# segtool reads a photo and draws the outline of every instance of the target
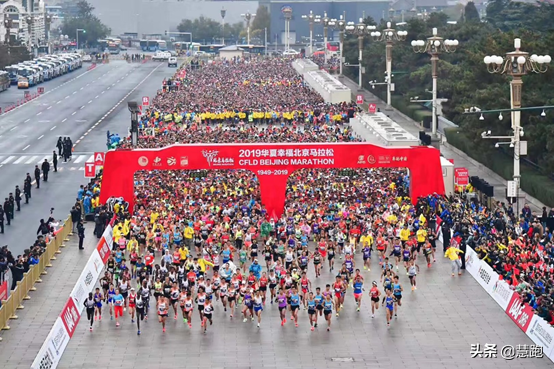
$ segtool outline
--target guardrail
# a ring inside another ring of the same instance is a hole
[[[56,255],[61,253],[60,249],[66,246],[65,242],[69,241],[68,236],[71,235],[72,225],[71,217],[68,217],[61,228],[55,234],[53,239],[48,242],[44,252],[39,258],[39,262],[31,267],[28,272],[24,274],[22,280],[17,282],[16,287],[11,293],[7,300],[3,301],[0,310],[0,329],[5,330],[10,330],[9,320],[14,320],[19,318],[16,314],[17,310],[24,309],[23,301],[31,299],[28,292],[36,290],[35,284],[42,283],[41,276],[47,274],[47,268],[52,267],[51,261],[56,259]]]

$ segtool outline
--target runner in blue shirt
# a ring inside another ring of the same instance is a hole
[[[290,304],[291,314],[292,312],[291,320],[294,320],[296,328],[297,326],[298,328],[298,313],[300,302],[300,297],[299,295],[296,287],[293,287],[289,292]]]
[[[401,302],[403,289],[399,281],[399,277],[395,275],[394,279],[393,288],[393,295],[395,299],[394,310],[394,316],[397,317],[397,311],[399,306],[401,306]]]
[[[353,283],[353,292],[357,307],[357,312],[361,311],[360,310],[362,300],[363,292],[363,281],[361,277],[356,277]]]
[[[391,321],[394,308],[394,304],[396,300],[392,293],[391,289],[386,289],[386,294],[383,298],[382,303],[382,307],[383,305],[386,307],[386,311],[387,327],[390,327],[390,321]]]
[[[309,292],[309,295],[307,301],[307,305],[309,317],[312,332],[315,329],[314,324],[316,324],[317,320],[316,303],[313,292]]]

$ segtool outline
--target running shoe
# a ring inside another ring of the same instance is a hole
[[[204,322],[202,320],[201,325],[202,328],[204,326]]]
[[[94,318],[94,321],[97,321],[98,319],[98,318],[96,315]]]
[[[141,333],[139,329],[137,332],[137,335],[140,335]]]
[[[395,312],[394,316],[397,318],[397,314]]]
[[[414,286],[414,290],[417,290],[417,288],[418,287]]]
[[[452,277],[456,276],[455,275],[455,273],[452,273]]]
[[[287,318],[283,319],[283,323],[286,323],[286,319]]]
[[[177,320],[177,315],[175,315],[174,318],[174,320]]]
[[[189,329],[193,327],[192,326],[191,323],[188,323]]]
[[[125,312],[126,311],[126,307],[124,307],[123,311]]]
[[[89,329],[91,333],[93,331],[93,327],[91,327]]]
[[[119,327],[120,325],[118,321],[116,324],[116,327]]]
[[[339,317],[339,313],[337,311],[336,316],[337,317]]]
[[[311,331],[315,331],[313,330],[315,329],[313,325],[311,328]]]
[[[431,266],[431,263],[428,263],[428,268],[432,267]]]
[[[314,327],[317,328],[318,324],[316,323],[315,322]]]
[[[244,317],[243,322],[247,322],[247,318],[245,318]]]
[[[257,327],[260,328],[260,323],[259,324],[258,322]]]
[[[100,315],[98,320],[101,321],[102,320],[102,316]]]
[[[367,267],[365,266],[362,268],[365,270],[367,270]]]
[[[461,276],[462,274],[462,272],[459,272],[458,275]]]
[[[373,318],[376,316],[373,314],[370,316]]]
[[[166,331],[165,327],[164,329],[163,327],[163,333],[167,332]]]
[[[188,321],[188,319],[187,318],[183,318],[184,323],[186,324]]]
[[[330,332],[330,328],[328,326],[327,331]]]
[[[281,326],[284,326],[285,321],[283,319],[281,322]]]
[[[132,318],[131,322],[134,323],[135,322]]]
[[[387,323],[387,328],[390,328],[390,323]]]
[[[233,314],[230,314],[230,318],[233,318]]]
[[[294,320],[294,316],[291,316],[291,320]]]
[[[399,268],[398,264],[396,267],[397,271]]]
[[[367,270],[370,271],[372,270],[368,267]]]
[[[295,327],[298,327],[299,326],[298,323],[295,323]]]
[[[110,316],[110,320],[113,320],[113,316]]]
[[[356,310],[357,310],[358,313],[360,310],[359,306]]]
[[[251,317],[251,321],[254,321],[254,319],[255,318]]]
[[[225,313],[227,310],[227,308],[225,306],[224,309]]]

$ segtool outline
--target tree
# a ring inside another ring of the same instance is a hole
[[[177,27],[179,32],[191,32],[193,40],[196,42],[212,43],[219,39],[223,36],[222,26],[221,22],[202,16],[193,20],[187,19],[183,19]],[[244,26],[242,22],[238,22],[234,24],[225,24],[224,30],[224,35],[225,39],[233,38],[237,39]]]
[[[97,17],[92,14],[94,7],[85,0],[80,0],[77,4],[78,11],[76,17],[65,17],[62,26],[62,34],[68,35],[70,38],[77,37],[77,29],[82,29],[86,31],[79,31],[79,45],[87,45],[91,46],[96,44],[97,40],[107,37],[111,33],[111,29],[102,23]]]
[[[256,15],[253,20],[251,26],[251,35],[253,31],[259,30],[263,31],[256,34],[262,34],[265,32],[264,29],[267,29],[267,34],[269,35],[271,34],[270,29],[270,22],[271,24],[270,16],[268,8],[264,5],[260,5],[255,13]]]
[[[464,21],[467,22],[480,22],[480,17],[477,9],[473,1],[469,1],[466,5],[464,11]]]

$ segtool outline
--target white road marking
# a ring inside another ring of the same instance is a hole
[[[77,112],[76,111],[72,113],[72,116],[76,114]]]
[[[14,164],[18,164],[20,163],[27,158],[26,156],[22,156],[14,162],[12,163]]]
[[[94,155],[91,155],[86,161],[86,162],[90,162],[94,161]]]
[[[42,114],[42,112],[40,112],[36,114],[38,116]]]
[[[53,107],[51,106],[50,106],[46,109],[49,110]]]
[[[10,156],[4,160],[1,164],[3,164],[3,165],[8,163],[15,158],[17,157],[15,156]]]
[[[39,140],[43,138],[44,136],[45,135],[42,135],[36,139]]]
[[[37,164],[40,164],[46,160],[48,161],[50,160],[50,156],[49,155],[44,157],[39,161],[38,160]]]
[[[86,106],[81,106],[80,108],[81,110]]]
[[[26,147],[21,150],[24,151],[31,146],[29,145],[26,146]]]
[[[30,164],[36,161],[37,158],[39,158],[39,156],[33,156],[29,158],[30,159],[26,161],[25,164]]]
[[[67,99],[70,97],[70,96],[69,95],[64,98]]]
[[[88,104],[92,103],[92,100],[90,100],[89,99]]]
[[[80,90],[83,90],[84,88],[85,87],[81,87]]]
[[[63,101],[61,100],[56,103],[57,104],[59,104]]]
[[[99,97],[99,95],[97,95],[96,94],[95,99]]]
[[[62,123],[66,121],[67,119],[68,118],[64,118],[62,121]]]
[[[25,120],[24,123],[26,123],[31,119],[29,118]]]
[[[50,130],[51,131],[55,129],[56,127],[57,126],[53,126]]]
[[[16,127],[18,126],[15,126],[9,130],[12,131],[18,128]]]
[[[87,160],[87,155],[80,155],[72,162],[75,163],[79,163],[85,160],[86,158]]]
[[[100,93],[102,94],[106,93],[105,92],[105,90]]]

